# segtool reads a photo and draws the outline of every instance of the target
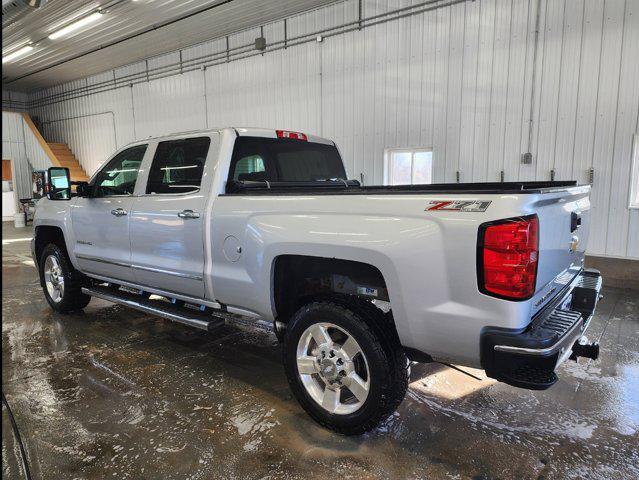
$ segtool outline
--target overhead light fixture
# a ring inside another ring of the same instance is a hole
[[[9,61],[13,60],[26,54],[33,50],[34,47],[31,45],[27,45],[7,55],[2,57],[2,62],[3,64]]]
[[[72,32],[77,30],[98,20],[103,16],[103,12],[97,11],[70,24],[52,33],[48,37],[49,39],[54,40],[69,34]]]

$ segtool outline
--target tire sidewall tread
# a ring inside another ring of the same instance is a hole
[[[398,342],[396,333],[389,328],[382,312],[369,302],[344,296],[331,296],[326,298],[320,298],[301,307],[293,316],[287,326],[283,347],[284,364],[289,384],[299,403],[313,419],[322,425],[339,433],[348,435],[361,434],[374,428],[382,421],[392,414],[404,397],[407,385],[407,363],[405,355]],[[342,415],[329,413],[313,400],[302,383],[297,371],[297,347],[300,336],[309,326],[320,321],[334,323],[349,332],[359,344],[367,359],[371,384],[368,398],[360,409],[350,414]]]
[[[85,282],[83,276],[74,269],[65,251],[56,244],[50,243],[44,248],[40,257],[39,266],[39,271],[41,282],[45,297],[50,306],[58,313],[67,313],[84,308],[90,302],[91,297],[82,293],[81,289]],[[51,298],[46,287],[44,276],[44,267],[46,259],[53,254],[58,259],[64,278],[64,293],[61,301],[56,303]]]

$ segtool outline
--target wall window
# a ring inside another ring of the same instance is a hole
[[[173,193],[186,193],[195,191],[200,188],[204,166],[210,143],[210,137],[198,137],[162,142],[158,144],[150,170],[146,193],[150,194]]]
[[[632,167],[631,184],[630,193],[629,208],[639,209],[639,135],[634,135],[633,147],[632,154]]]
[[[432,184],[432,150],[424,148],[416,148],[414,149],[390,149],[386,151],[385,158],[385,183],[389,185]]]

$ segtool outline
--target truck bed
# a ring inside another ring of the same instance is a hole
[[[284,195],[307,194],[312,192],[313,195],[380,195],[413,193],[418,194],[452,194],[456,193],[471,194],[535,194],[552,192],[578,186],[577,181],[545,181],[511,182],[459,183],[449,183],[387,186],[362,186],[357,180],[339,181],[289,182],[248,181],[233,181],[227,182],[226,195]]]

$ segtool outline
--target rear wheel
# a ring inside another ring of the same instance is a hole
[[[311,417],[324,426],[343,434],[360,434],[374,428],[394,411],[404,397],[407,386],[406,358],[389,326],[384,322],[383,313],[368,303],[339,297],[331,300],[310,303],[302,307],[293,317],[287,326],[284,347],[284,362],[289,384],[299,402]]]
[[[42,285],[46,300],[53,309],[60,313],[66,313],[84,308],[90,301],[92,297],[82,293],[81,289],[84,282],[84,277],[77,271],[72,266],[65,252],[57,244],[48,244],[43,250],[39,263],[40,275]]]

